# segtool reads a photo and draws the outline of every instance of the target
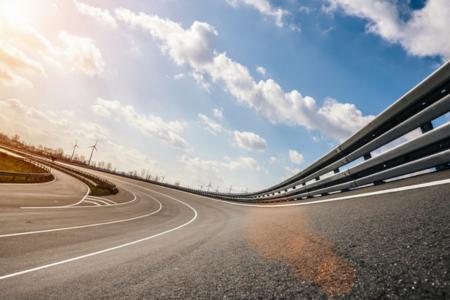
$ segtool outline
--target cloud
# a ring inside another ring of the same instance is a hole
[[[80,70],[89,76],[94,76],[99,74],[103,72],[105,65],[102,55],[99,49],[98,49],[90,38],[80,37],[63,31],[59,33],[59,38],[64,46],[63,53],[66,60],[70,62],[74,69]]]
[[[179,73],[177,74],[176,74],[172,77],[176,80],[179,80],[185,77],[185,74],[183,73]]]
[[[5,85],[12,86],[19,86],[19,85],[31,87],[34,85],[26,77],[27,75],[42,76],[46,76],[45,70],[40,63],[29,56],[24,52],[4,41],[0,40],[0,82]]]
[[[238,179],[237,175],[243,172],[260,172],[261,169],[258,163],[254,158],[246,156],[237,157],[237,158],[224,157],[220,160],[205,160],[198,157],[184,154],[178,160],[179,163],[184,166],[184,169],[188,170],[191,177],[190,179],[186,178],[181,181],[190,181],[190,184],[194,184],[193,188],[199,188],[200,184],[204,185],[210,182],[215,186],[221,186],[223,191],[225,185],[229,186],[231,182],[226,182],[225,177],[229,178],[231,180],[237,180],[233,184],[233,191],[240,190],[246,187],[238,185],[243,183]],[[248,180],[246,183],[249,184]]]
[[[211,47],[212,42],[217,35],[215,28],[207,23],[195,21],[188,30],[184,30],[178,23],[152,15],[148,15],[144,13],[136,14],[129,10],[123,8],[119,8],[115,11],[118,19],[135,28],[139,28],[145,30],[154,38],[159,41],[162,51],[171,57],[177,65],[189,64],[193,66],[202,64],[211,60],[213,55]]]
[[[305,13],[305,14],[309,14],[316,9],[312,8],[314,7],[305,6],[301,6],[298,8],[298,12]]]
[[[288,176],[287,175],[285,179],[284,177],[285,180],[287,177],[292,177],[291,176],[296,174],[300,172],[301,170],[301,169],[296,167],[292,168],[288,167],[283,168],[288,172]]]
[[[263,116],[273,124],[284,124],[292,126],[302,126],[310,130],[318,130],[325,136],[341,141],[369,122],[374,116],[365,116],[352,104],[339,102],[333,99],[328,99],[323,106],[318,106],[314,98],[307,96],[303,96],[298,90],[284,91],[279,84],[270,78],[258,82],[251,76],[247,67],[229,58],[226,53],[218,53],[214,50],[212,42],[218,33],[212,26],[206,23],[196,21],[186,30],[179,24],[168,19],[163,19],[156,16],[143,13],[135,13],[126,9],[120,8],[116,10],[117,18],[134,28],[143,29],[159,42],[160,49],[179,65],[187,65],[191,67],[194,74],[200,76],[203,83],[208,79],[214,83],[222,83],[224,87],[240,104],[255,110]]]
[[[95,103],[92,107],[92,110],[98,115],[124,121],[130,126],[140,130],[144,134],[157,138],[177,148],[182,149],[187,148],[187,143],[181,136],[185,126],[179,121],[166,121],[160,117],[152,115],[139,114],[132,105],[122,105],[119,101],[107,100],[101,98],[97,98]]]
[[[98,74],[102,72],[105,65],[100,50],[96,47],[91,39],[70,34],[63,31],[59,33],[59,40],[55,43],[50,42],[47,38],[36,30],[28,20],[21,22],[11,22],[9,19],[0,19],[0,82],[6,85],[21,85],[32,86],[31,77],[36,75],[45,76],[47,67],[54,67],[66,70],[80,70],[90,76]]]
[[[77,115],[73,111],[40,109],[28,105],[17,99],[0,100],[0,125],[2,132],[10,135],[14,134],[18,134],[26,141],[35,145],[43,145],[55,148],[63,148],[70,153],[75,139],[81,147],[77,151],[77,155],[83,155],[88,158],[89,152],[88,145],[91,145],[95,140],[99,140],[99,151],[94,154],[94,161],[104,160],[112,162],[114,167],[124,170],[135,168],[139,170],[143,168],[160,168],[157,164],[147,156],[135,149],[128,146],[122,145],[111,140],[111,134],[109,130],[98,123],[82,120],[81,116]]]
[[[216,135],[219,133],[221,133],[223,129],[221,125],[214,121],[210,119],[210,118],[203,114],[198,114],[198,118],[204,129],[211,133],[211,134]]]
[[[267,74],[267,70],[263,67],[261,66],[257,66],[256,69],[256,71],[260,74],[264,76]]]
[[[223,118],[223,108],[214,108],[213,111],[213,116],[218,119],[222,120]]]
[[[439,56],[446,60],[450,59],[450,38],[448,28],[450,28],[450,6],[447,0],[428,0],[423,8],[416,10],[409,9],[405,12],[404,6],[401,9],[397,1],[367,0],[328,0],[328,6],[324,7],[326,12],[333,12],[339,9],[345,14],[367,20],[366,30],[381,37],[389,42],[400,44],[409,54],[417,56]],[[403,16],[406,15],[406,21]]]
[[[24,72],[30,74],[45,75],[45,72],[43,68],[39,63],[28,56],[23,52],[7,43],[0,41],[0,63],[12,70],[20,72]]]
[[[98,20],[104,24],[112,28],[117,28],[117,23],[115,19],[110,13],[107,9],[104,9],[88,5],[88,4],[74,0],[74,3],[79,12],[82,14],[90,16]]]
[[[289,150],[289,158],[292,163],[299,165],[303,163],[304,161],[304,159],[303,154],[300,153],[294,150]]]
[[[234,131],[233,136],[234,134],[234,139],[239,147],[248,150],[254,150],[263,151],[267,148],[267,143],[265,139],[264,139],[258,135],[252,132],[248,132],[244,131],[242,132],[238,131]]]
[[[33,84],[28,80],[22,77],[16,73],[12,72],[7,68],[4,68],[6,67],[0,65],[0,83],[7,86],[21,86],[33,87]]]
[[[249,6],[255,9],[260,13],[266,16],[274,19],[276,26],[281,27],[285,26],[284,25],[283,19],[289,12],[280,8],[274,8],[268,0],[225,0],[234,7],[236,7],[241,4]]]

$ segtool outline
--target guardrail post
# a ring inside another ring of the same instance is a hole
[[[430,121],[421,125],[420,127],[422,134],[423,134],[430,131],[434,129],[434,127],[431,121]],[[448,164],[443,164],[435,167],[435,170],[438,171],[444,170],[449,168]]]
[[[429,122],[427,122],[421,125],[420,128],[422,133],[425,133],[433,129],[433,125],[430,120]]]
[[[370,152],[363,155],[364,160],[368,160],[372,158],[372,156]]]

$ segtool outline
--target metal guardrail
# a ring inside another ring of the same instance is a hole
[[[450,111],[450,62],[447,62],[433,73],[395,102],[364,127],[340,145],[299,173],[272,187],[251,193],[224,193],[210,192],[173,185],[122,174],[118,175],[204,196],[233,201],[256,202],[292,201],[335,192],[341,192],[373,184],[379,184],[386,180],[428,169],[442,170],[449,167],[450,159],[450,122],[434,129],[432,121],[442,116]],[[421,128],[422,134],[410,139],[406,139],[397,146],[383,152],[377,156],[372,157],[372,153],[394,141],[398,141],[411,131]],[[343,171],[341,168],[362,158],[362,162]]]
[[[43,170],[43,172],[38,173],[34,172],[16,172],[0,171],[0,183],[4,182],[23,183],[36,183],[47,182],[53,180],[55,176],[51,172],[50,168],[49,168],[44,165],[31,160],[25,157],[16,157]],[[11,178],[9,180],[5,180],[5,177]]]
[[[434,129],[432,121],[449,112],[450,108],[450,62],[447,62],[437,70],[401,97],[369,123],[340,145],[297,174],[274,186],[252,193],[224,193],[210,192],[173,185],[122,174],[116,174],[123,176],[175,189],[210,197],[227,200],[251,202],[291,201],[336,192],[340,192],[362,187],[371,184],[378,184],[386,180],[432,168],[439,170],[449,167],[450,157],[450,122]],[[372,157],[373,152],[404,136],[417,128],[421,129],[422,134],[376,156]],[[341,172],[341,168],[362,158],[364,161]]]
[[[297,174],[274,186],[252,193],[241,193],[237,194],[209,192],[174,186],[169,187],[206,196],[229,200],[255,202],[296,200],[314,196],[357,188],[371,184],[379,184],[385,180],[431,168],[439,170],[449,167],[450,157],[450,122],[434,129],[432,121],[449,112],[450,108],[450,62],[447,62],[387,108],[372,121],[340,145]],[[404,136],[417,128],[421,129],[422,134],[376,156],[372,157],[373,152]],[[362,158],[362,162],[342,172],[341,168]]]
[[[6,182],[34,183],[47,182],[53,180],[53,174],[49,173],[37,173],[15,172],[8,172],[0,171],[0,182],[3,182],[2,177],[8,177],[12,179]],[[19,180],[17,179],[21,178],[24,180]]]

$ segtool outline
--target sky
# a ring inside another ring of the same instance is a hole
[[[77,155],[89,156],[89,146],[98,141],[98,151],[94,153],[94,160],[110,162],[118,170],[164,176],[166,181],[196,188],[210,184],[213,189],[238,191],[255,190],[274,184],[300,171],[356,132],[392,103],[450,58],[450,6],[447,0],[277,0],[204,0],[100,1],[0,0],[0,132],[18,134],[27,142],[63,149],[70,154],[74,144],[78,143]]]

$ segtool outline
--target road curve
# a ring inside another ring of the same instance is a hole
[[[137,196],[133,202],[119,206],[73,207],[69,209],[46,209],[32,210],[0,206],[0,287],[2,299],[41,299],[118,298],[122,299],[195,298],[329,298],[339,296],[346,298],[448,298],[450,294],[450,212],[449,199],[450,183],[361,197],[357,194],[393,189],[401,186],[450,179],[450,171],[445,171],[346,193],[356,198],[290,207],[269,207],[239,206],[108,174],[101,174],[124,189]],[[26,204],[29,199],[24,195],[19,201]]]

